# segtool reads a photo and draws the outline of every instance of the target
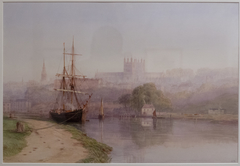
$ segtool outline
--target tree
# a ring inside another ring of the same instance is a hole
[[[132,100],[131,98],[132,103],[132,107],[138,110],[142,110],[141,109],[143,106],[145,102],[144,97],[145,99],[144,90],[143,86],[139,86],[135,88],[132,93]]]
[[[144,104],[144,103],[149,104],[153,104],[157,110],[157,111],[171,109],[172,107],[171,101],[165,96],[161,90],[157,90],[157,89],[154,83],[147,83],[142,86],[139,86],[134,89],[132,93],[132,99],[131,97],[132,105],[133,107],[139,111],[140,111]]]
[[[131,94],[125,94],[121,96],[120,96],[118,100],[120,104],[124,105],[124,106],[126,109],[128,105],[129,107],[131,103]]]

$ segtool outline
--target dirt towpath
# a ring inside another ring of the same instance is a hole
[[[50,128],[39,130],[36,132],[33,131],[26,139],[27,143],[27,147],[26,147],[18,154],[14,156],[10,157],[4,159],[4,162],[16,163],[74,163],[78,161],[87,157],[88,151],[82,146],[81,142],[71,138],[72,134],[66,130],[58,128],[57,125]],[[52,123],[44,121],[33,120],[27,119],[26,121],[29,125],[31,127],[35,129],[45,127],[52,125]]]

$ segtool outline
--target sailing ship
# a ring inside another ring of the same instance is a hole
[[[99,119],[103,119],[104,118],[103,107],[103,100],[101,98],[101,104],[99,112],[99,117],[98,115]]]
[[[83,79],[87,76],[81,75],[76,75],[76,69],[74,61],[75,56],[78,55],[82,55],[80,54],[75,54],[74,49],[74,39],[73,37],[72,45],[72,49],[71,53],[66,53],[65,50],[65,43],[63,43],[63,73],[61,74],[57,73],[56,75],[57,77],[61,77],[60,82],[60,88],[58,89],[53,89],[59,93],[56,99],[56,102],[53,109],[50,112],[52,119],[58,122],[64,123],[65,122],[81,122],[85,121],[86,111],[87,106],[92,94],[85,93],[79,90],[79,84],[77,87],[76,83],[76,79]],[[65,55],[70,55],[71,57],[71,62],[70,69],[67,70],[67,68],[65,62]],[[79,95],[81,95],[84,99],[83,101]],[[82,96],[84,95],[89,95],[87,96]]]

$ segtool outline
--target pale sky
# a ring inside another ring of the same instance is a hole
[[[62,60],[63,42],[66,42],[66,50],[70,51],[73,34],[75,39],[75,51],[84,56],[76,57],[77,68],[90,78],[94,76],[96,71],[103,72],[119,72],[123,71],[123,57],[142,58],[146,60],[146,72],[160,72],[179,67],[196,69],[206,67],[212,68],[231,67],[238,67],[238,3],[4,3],[3,8],[3,63],[4,67],[3,76],[3,82],[25,80],[26,81],[33,79],[39,81],[41,77],[43,58],[45,61],[48,78],[54,78],[55,73],[61,71]]]

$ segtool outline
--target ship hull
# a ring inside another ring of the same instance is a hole
[[[82,114],[83,110],[81,109],[77,109],[79,110],[75,110],[71,112],[69,112],[57,113],[53,111],[50,111],[50,116],[51,114],[52,119],[60,123],[63,122],[81,122],[82,120]]]
[[[98,117],[99,119],[103,119],[104,117],[104,115],[99,115]]]

